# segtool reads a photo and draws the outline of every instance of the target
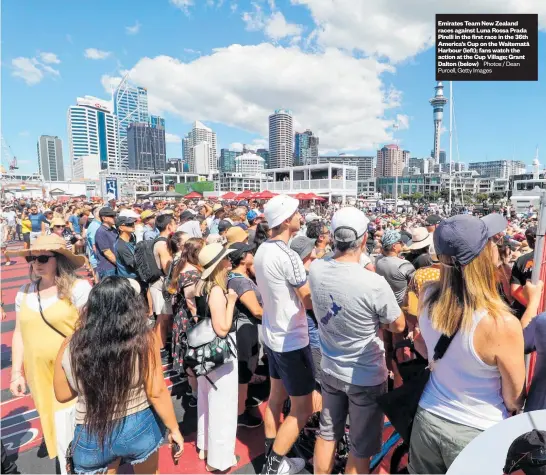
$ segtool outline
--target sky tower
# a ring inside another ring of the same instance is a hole
[[[434,132],[434,141],[433,156],[435,164],[439,165],[440,150],[440,146],[441,126],[443,118],[443,110],[448,100],[443,94],[443,86],[442,82],[438,82],[437,86],[435,88],[435,96],[431,99],[429,101],[433,108]]]

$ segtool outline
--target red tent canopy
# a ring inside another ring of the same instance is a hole
[[[254,193],[252,191],[248,190],[244,190],[243,192],[235,196],[234,199],[239,200],[249,199],[253,197]]]
[[[299,200],[307,200],[311,199],[306,195],[308,194],[303,193],[299,193],[293,196]]]
[[[238,195],[235,193],[230,191],[225,194],[221,196],[221,199],[227,200],[231,200],[235,198]]]
[[[320,196],[313,193],[308,193],[304,199],[311,200],[322,201],[326,201],[326,199]]]
[[[184,199],[198,199],[202,198],[202,195],[200,193],[193,191],[188,194],[183,196]]]
[[[255,199],[259,199],[268,200],[274,197],[275,196],[277,196],[277,194],[273,193],[268,190],[264,190],[264,191],[256,193],[253,197]]]

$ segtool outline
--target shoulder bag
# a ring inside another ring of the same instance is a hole
[[[41,280],[36,281],[36,290],[39,309],[40,314],[43,320],[51,329],[64,338],[68,337],[67,336],[57,329],[50,323],[47,320],[44,315],[42,308],[41,302],[39,285]],[[27,294],[28,292],[28,286],[27,288]]]

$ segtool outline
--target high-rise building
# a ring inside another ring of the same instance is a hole
[[[218,170],[217,141],[216,133],[199,121],[195,121],[191,130],[183,141],[183,147],[184,159],[186,159],[187,150],[189,151],[188,156],[189,170],[193,173],[203,174],[208,175]],[[208,144],[205,146],[202,144]]]
[[[69,107],[67,116],[71,175],[75,163],[79,157],[94,155],[99,156],[100,170],[119,169],[117,117],[112,113],[110,102],[89,96],[77,99],[77,105]]]
[[[151,115],[150,116],[150,125],[154,128],[160,127],[165,128],[165,119],[159,116]]]
[[[320,156],[318,159],[318,163],[326,163],[330,162],[340,164],[357,166],[358,170],[358,174],[357,178],[358,182],[366,180],[373,177],[374,163],[375,156],[353,156],[341,154],[337,156]]]
[[[442,82],[439,82],[435,88],[435,96],[431,99],[429,101],[433,108],[434,136],[433,157],[436,165],[440,163],[440,143],[441,129],[443,118],[443,110],[448,100],[443,94],[443,86]]]
[[[476,170],[481,177],[497,178],[508,178],[514,175],[525,173],[526,169],[525,163],[520,161],[506,160],[496,160],[494,161],[472,162],[469,165],[468,170],[471,171]]]
[[[182,158],[170,158],[168,159],[167,160],[167,171],[173,170],[179,173],[185,172],[184,171],[184,166],[183,168],[184,163]]]
[[[295,139],[294,165],[305,165],[318,163],[319,158],[318,153],[319,138],[315,136],[311,130],[307,130],[303,133],[295,132]]]
[[[265,168],[270,168],[269,164],[270,162],[270,155],[268,150],[266,149],[258,149],[256,152],[256,154],[262,157],[265,161]]]
[[[404,168],[404,160],[406,152],[409,157],[409,152],[401,150],[397,144],[391,144],[385,146],[377,151],[377,162],[376,177],[386,177],[401,176]]]
[[[227,149],[221,149],[219,163],[219,170],[222,172],[235,172],[236,166],[235,159],[242,153],[234,151]]]
[[[293,162],[294,147],[293,142],[294,138],[293,131],[293,119],[291,111],[283,109],[277,109],[274,114],[269,116],[269,151],[270,157],[269,164],[269,168],[280,168],[292,166]]]
[[[46,181],[64,181],[64,168],[62,146],[62,141],[57,136],[41,135],[37,143],[37,150],[39,171]]]
[[[235,160],[235,172],[250,175],[257,175],[263,173],[265,166],[265,160],[261,157],[256,154],[250,152],[246,152],[238,156]]]
[[[119,163],[118,168],[121,169],[128,166],[128,156],[127,133],[128,128],[131,123],[149,123],[148,104],[147,89],[142,87],[138,87],[131,85],[126,76],[113,94],[114,112],[118,120]]]
[[[439,163],[442,164],[446,164],[447,162],[446,152],[444,150],[440,150],[439,157]]]
[[[189,169],[189,167],[191,156],[191,146],[190,142],[189,133],[187,137],[182,138],[182,159],[185,166]]]
[[[166,155],[165,132],[164,127],[159,126],[153,127],[148,123],[131,123],[127,130],[128,160],[128,170],[145,170],[157,172],[166,170]]]

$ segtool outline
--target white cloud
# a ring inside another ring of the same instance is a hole
[[[169,0],[172,5],[180,9],[181,10],[187,15],[189,14],[189,7],[194,5],[194,0]]]
[[[230,9],[232,13],[235,13],[238,7],[239,6],[235,3],[231,3],[230,5]]]
[[[84,51],[84,56],[89,59],[96,60],[100,60],[108,58],[111,54],[111,52],[101,50],[94,48],[89,48]]]
[[[407,115],[401,114],[397,114],[396,117],[396,121],[395,121],[397,125],[399,130],[405,130],[409,128],[409,118]]]
[[[228,148],[233,151],[242,152],[244,148],[255,151],[262,148],[269,149],[268,140],[266,139],[255,139],[250,143],[245,144],[238,142],[231,143]]]
[[[136,25],[125,27],[126,33],[129,35],[135,35],[140,31],[141,25],[139,21],[137,20],[135,24]]]
[[[104,89],[107,94],[111,94],[113,90],[117,88],[119,85],[122,79],[122,77],[114,77],[106,75],[101,76],[101,83]]]
[[[192,49],[190,48],[184,48],[183,50],[185,53],[192,54],[200,55],[201,53],[201,51]]]
[[[43,79],[44,75],[43,71],[38,68],[39,62],[34,58],[19,57],[12,60],[12,65],[13,69],[12,74],[13,76],[22,78],[28,85],[34,85],[39,83]]]
[[[247,31],[257,31],[264,30],[265,35],[275,41],[288,37],[298,36],[298,42],[303,29],[302,25],[292,24],[287,22],[283,14],[279,11],[275,11],[269,16],[265,14],[261,6],[257,3],[253,3],[253,12],[244,12],[242,18],[246,25]],[[270,0],[269,5],[273,11],[275,6],[274,2]]]
[[[165,139],[167,143],[181,143],[181,137],[175,134],[167,133],[166,131],[165,135]]]
[[[58,77],[60,76],[60,72],[52,67],[48,65],[42,64],[41,66],[44,71]]]
[[[539,24],[546,29],[546,2],[542,0],[528,0],[524,2],[519,0],[444,0],[440,2],[432,2],[428,0],[414,0],[410,1],[396,0],[368,1],[342,0],[290,0],[294,4],[306,5],[309,9],[316,25],[315,35],[318,45],[325,47],[335,47],[367,54],[386,57],[395,62],[409,58],[431,47],[434,42],[435,13],[522,13],[537,12],[539,16]]]
[[[265,43],[250,46],[233,45],[217,49],[211,54],[186,63],[168,56],[141,59],[130,72],[132,81],[148,88],[150,112],[157,115],[174,114],[189,122],[199,119],[240,128],[264,137],[268,137],[268,116],[278,107],[288,107],[294,112],[295,130],[310,128],[320,139],[322,148],[357,150],[390,140],[392,120],[386,118],[400,103],[401,95],[396,89],[383,85],[382,74],[395,71],[392,67],[368,58],[355,58],[333,48],[317,54],[309,54],[296,47],[283,47]],[[117,80],[104,75],[101,82],[109,88]],[[290,69],[290,75],[280,75],[277,71]]]
[[[40,57],[43,63],[53,64],[57,64],[61,63],[56,54],[49,52],[42,52],[41,54],[40,52]]]

